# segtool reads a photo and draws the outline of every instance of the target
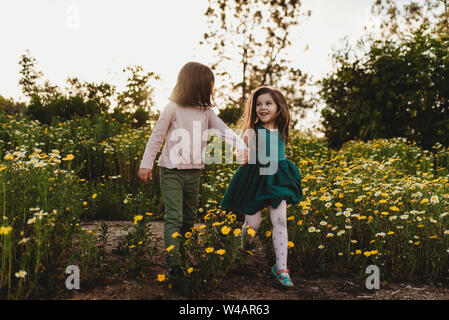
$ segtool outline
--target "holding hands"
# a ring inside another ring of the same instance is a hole
[[[242,167],[248,163],[248,151],[244,149],[239,149],[235,151],[235,153],[237,157],[237,163],[241,163]],[[152,180],[152,169],[143,168],[139,168],[138,175],[139,179],[145,183],[148,183],[148,180]]]
[[[241,163],[242,165],[243,166],[247,164],[248,162],[248,151],[244,149],[239,149],[235,151],[237,158],[237,163]]]

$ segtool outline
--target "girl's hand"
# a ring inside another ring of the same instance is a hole
[[[138,172],[138,176],[140,180],[141,180],[145,183],[147,183],[149,177],[149,180],[152,180],[152,169],[140,168]]]
[[[236,150],[237,162],[242,164],[242,166],[246,165],[248,162],[248,151],[243,149],[239,149],[241,150]]]

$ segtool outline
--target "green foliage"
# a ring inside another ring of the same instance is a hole
[[[18,115],[23,113],[26,109],[26,107],[24,103],[18,103],[14,102],[12,98],[11,99],[7,99],[0,95],[0,110],[5,113],[9,115]]]
[[[105,115],[109,114],[112,100],[116,94],[116,87],[105,82],[97,83],[83,81],[75,77],[68,77],[67,82],[67,93],[63,93],[58,86],[54,86],[47,80],[42,80],[43,73],[36,70],[36,59],[31,56],[30,52],[26,51],[21,57],[19,63],[21,67],[19,84],[23,92],[30,100],[26,113],[30,118],[46,124],[73,119],[77,117],[92,117],[100,114]],[[126,89],[116,95],[118,104],[112,111],[112,115],[118,122],[131,124],[135,128],[143,127],[148,124],[148,120],[154,120],[158,113],[152,109],[154,105],[154,87],[150,82],[160,80],[159,76],[152,72],[145,72],[141,66],[130,66],[122,71],[131,73],[127,80]],[[12,109],[11,102],[1,97],[0,102],[0,109]],[[25,107],[18,103],[13,110],[19,110]]]
[[[42,123],[49,124],[55,121],[64,121],[78,117],[85,117],[105,113],[107,109],[107,106],[95,100],[90,100],[86,102],[84,100],[81,96],[68,97],[62,96],[52,100],[45,106],[39,99],[33,98],[26,111],[26,113],[31,119],[40,121]]]
[[[137,128],[145,126],[150,118],[150,116],[148,112],[141,108],[138,108],[133,114],[133,127],[135,127]]]
[[[154,262],[153,259],[156,252],[156,242],[150,228],[151,223],[150,220],[152,213],[146,213],[134,216],[133,224],[124,228],[125,235],[120,242],[117,249],[119,253],[125,255],[129,267],[128,271],[132,273],[134,276],[139,275],[144,276],[143,272],[147,272]]]
[[[449,145],[449,137],[446,133],[449,129],[449,85],[447,81],[449,74],[449,38],[443,35],[439,36],[424,33],[425,30],[419,30],[402,42],[398,43],[387,41],[375,41],[366,56],[351,63],[343,53],[338,59],[339,68],[320,82],[322,87],[320,94],[326,105],[322,112],[325,134],[331,147],[339,147],[346,141],[353,139],[361,139],[365,141],[376,138],[404,137],[415,141],[428,150],[438,141],[444,145]]]
[[[151,108],[155,107],[153,99],[154,88],[149,84],[151,80],[156,81],[160,79],[159,76],[152,72],[145,73],[141,66],[130,66],[122,71],[132,73],[127,80],[127,90],[119,94],[117,98],[118,102],[118,108],[124,111],[129,111],[142,110],[146,112],[152,113]]]
[[[220,110],[219,116],[228,126],[233,124],[237,124],[238,121],[242,115],[243,108],[232,106],[228,106],[225,108]]]
[[[18,150],[7,154],[4,158],[4,163],[0,164],[0,210],[2,218],[0,237],[0,296],[4,298],[26,298],[34,295],[38,287],[50,288],[55,280],[58,273],[57,269],[67,256],[67,251],[72,248],[74,238],[80,234],[79,219],[81,211],[81,203],[82,191],[75,174],[63,169],[58,164],[58,157],[48,158],[43,158],[38,150],[32,153],[28,153],[24,150]]]
[[[241,229],[240,222],[237,222],[235,214],[229,213],[215,209],[210,209],[204,217],[204,224],[198,225],[193,228],[192,232],[188,232],[184,235],[178,235],[182,240],[182,263],[181,267],[183,274],[179,279],[175,279],[177,288],[184,294],[190,297],[200,294],[204,294],[218,288],[221,283],[231,271],[237,267],[243,258],[239,250],[241,239]]]

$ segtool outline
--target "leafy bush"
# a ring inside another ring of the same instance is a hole
[[[386,138],[403,137],[414,142],[428,150],[438,142],[445,146],[449,146],[449,137],[447,133],[449,129],[448,103],[449,99],[449,37],[442,34],[431,34],[424,27],[399,43],[386,40],[372,42],[369,52],[353,61],[349,60],[349,52],[342,52],[337,58],[338,69],[322,80],[320,95],[326,105],[322,112],[324,131],[330,147],[339,148],[344,142],[354,139],[368,140],[378,138]]]
[[[5,163],[0,164],[0,207],[2,219],[0,223],[0,296],[11,298],[26,298],[32,296],[40,286],[48,289],[46,291],[53,291],[60,264],[67,259],[67,251],[72,248],[74,238],[80,234],[79,218],[81,211],[81,203],[82,191],[77,177],[72,171],[61,169],[61,161],[70,161],[70,157],[62,157],[56,150],[49,155],[36,150],[32,153],[27,153],[24,149],[8,152],[4,158]]]

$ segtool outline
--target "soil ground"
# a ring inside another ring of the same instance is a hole
[[[390,283],[382,282],[379,290],[367,290],[362,282],[356,279],[335,277],[319,278],[306,278],[300,274],[291,273],[291,277],[295,287],[290,289],[284,289],[271,274],[262,248],[255,240],[257,247],[244,266],[232,274],[221,284],[220,288],[204,296],[194,297],[199,299],[216,300],[356,300],[449,300],[449,287],[441,283]],[[142,279],[110,275],[100,283],[84,285],[81,280],[81,289],[77,290],[71,295],[70,299],[85,300],[135,300],[146,299],[180,300],[188,298],[178,294],[164,285],[156,281],[155,276],[159,274],[167,273],[162,239],[163,235],[163,222],[153,222],[151,227],[153,234],[160,240],[152,271],[148,276]],[[123,258],[113,252],[125,232],[123,227],[131,222],[113,221],[95,221],[83,224],[84,229],[94,229],[97,224],[106,223],[108,227],[108,241],[106,247],[107,261],[117,261]]]

